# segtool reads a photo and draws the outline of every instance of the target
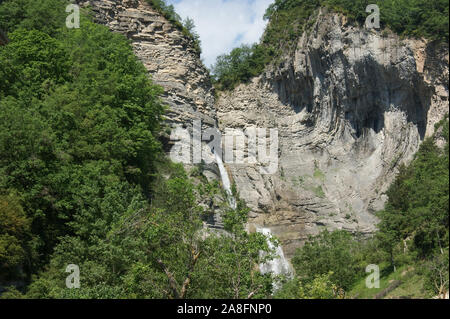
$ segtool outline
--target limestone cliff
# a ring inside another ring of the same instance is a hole
[[[155,82],[160,84],[167,90],[164,99],[170,105],[169,122],[190,126],[193,119],[202,119],[206,126],[218,125],[220,129],[257,127],[262,128],[277,128],[279,132],[279,171],[272,175],[262,175],[255,164],[231,164],[227,167],[240,195],[251,208],[251,224],[269,227],[282,241],[286,253],[289,257],[308,235],[318,233],[322,228],[372,232],[377,221],[373,213],[382,207],[386,199],[383,194],[395,176],[400,164],[410,161],[424,137],[432,133],[436,122],[448,111],[448,49],[424,40],[402,39],[389,32],[369,30],[349,25],[344,16],[322,10],[312,28],[303,34],[293,51],[285,53],[280,64],[269,66],[262,75],[228,93],[222,93],[216,102],[208,74],[194,49],[192,41],[157,12],[143,0],[78,0],[81,5],[90,5],[98,22],[107,25],[111,30],[125,34],[131,41],[137,55],[145,65]]]
[[[348,25],[345,16],[321,10],[313,27],[300,38],[294,51],[285,55],[281,64],[270,66],[261,76],[229,93],[222,94],[217,103],[219,124],[221,128],[250,126],[279,128],[279,171],[274,176],[261,175],[255,165],[231,165],[230,169],[240,194],[252,208],[253,223],[267,225],[281,239],[288,256],[310,234],[316,234],[322,229],[344,229],[369,233],[374,230],[377,220],[373,213],[382,208],[386,198],[383,194],[393,180],[400,164],[409,162],[425,136],[432,134],[435,125],[448,111],[448,49],[422,40],[402,39],[392,33],[365,29]]]
[[[96,22],[108,26],[112,31],[121,33],[129,38],[137,56],[148,70],[154,82],[164,87],[164,101],[169,105],[168,122],[172,124],[179,124],[192,123],[192,119],[201,119],[206,126],[216,126],[216,115],[213,92],[208,72],[203,65],[191,39],[187,37],[175,26],[154,9],[144,0],[76,0],[83,7],[89,7],[94,13]]]

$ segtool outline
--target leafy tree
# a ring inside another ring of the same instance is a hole
[[[0,49],[0,189],[16,189],[23,201],[23,209],[31,221],[31,231],[36,237],[35,250],[38,254],[32,259],[35,272],[48,261],[48,257],[61,236],[81,231],[78,221],[83,218],[86,222],[94,219],[105,212],[100,200],[110,186],[134,189],[141,193],[148,192],[154,169],[154,161],[161,156],[161,147],[157,138],[164,109],[159,99],[161,88],[150,83],[146,71],[138,61],[125,38],[91,22],[83,15],[82,19],[83,28],[70,30],[64,27],[45,23],[35,23],[33,10],[38,8],[35,1],[5,1],[0,7],[0,16],[12,8],[18,10],[13,17],[24,17],[14,31],[14,25],[8,26],[10,42]],[[64,12],[66,2],[57,0],[44,0],[38,4],[43,8],[52,7],[48,14],[57,15],[50,21],[58,21],[59,12]]]
[[[311,282],[305,282],[298,278],[295,278],[284,285],[280,291],[275,294],[275,298],[280,299],[340,299],[344,298],[344,294],[343,290],[338,288],[331,279],[332,274],[334,273],[330,272],[330,273],[319,275],[315,275]]]
[[[201,44],[200,35],[197,33],[196,28],[194,21],[194,20],[189,17],[187,17],[183,22],[183,26],[189,35],[193,38],[194,42],[194,46],[197,48],[201,48]]]
[[[29,242],[31,238],[30,227],[30,219],[26,216],[20,203],[20,199],[16,195],[11,194],[7,195],[0,195],[0,280],[5,280],[20,276],[20,268],[25,264],[27,257],[27,253],[29,250]]]
[[[416,250],[421,257],[427,257],[437,252],[443,253],[444,248],[448,247],[449,237],[448,227],[449,213],[448,207],[449,203],[449,176],[448,167],[449,163],[448,142],[448,116],[437,127],[446,142],[444,149],[437,147],[434,141],[434,137],[426,139],[422,144],[412,163],[407,167],[401,167],[399,174],[387,193],[389,199],[384,210],[378,213],[380,218],[379,231],[377,235],[381,245],[391,256],[392,263],[394,259],[393,252],[396,246],[400,245],[409,240],[414,244],[410,248]]]
[[[212,68],[213,80],[218,88],[222,90],[228,90],[232,89],[241,82],[247,82],[252,78],[260,74],[272,55],[271,51],[264,50],[262,46],[255,44],[251,46],[246,45],[233,49],[230,54],[219,56],[215,64]]]
[[[319,275],[328,275],[331,271],[332,273],[328,278],[341,289],[348,290],[358,277],[361,270],[357,257],[358,244],[351,234],[345,231],[339,231],[329,232],[325,230],[321,234],[316,237],[311,237],[305,245],[297,250],[292,260],[293,265],[296,272],[299,277],[303,282],[310,283]]]
[[[202,262],[202,276],[197,277],[197,298],[240,299],[266,298],[272,294],[273,284],[277,279],[270,274],[262,275],[259,271],[258,265],[274,258],[274,251],[270,250],[265,236],[258,232],[248,233],[244,226],[247,222],[249,209],[243,201],[238,200],[236,209],[228,208],[223,217],[226,234],[210,234],[204,245],[205,253]]]
[[[193,185],[188,181],[181,167],[177,166],[169,166],[162,169],[159,180],[155,182],[152,205],[146,207],[145,202],[136,197],[131,201],[136,204],[120,212],[120,205],[125,202],[129,202],[117,194],[115,199],[109,197],[104,199],[115,213],[113,220],[102,218],[102,227],[87,238],[66,236],[57,247],[47,271],[43,272],[30,286],[26,296],[30,298],[123,298],[240,298],[267,297],[272,291],[272,279],[270,275],[261,275],[256,266],[261,261],[260,250],[268,250],[266,239],[260,234],[248,234],[244,229],[242,223],[248,210],[241,202],[237,211],[230,210],[228,214],[237,214],[242,218],[234,218],[228,224],[229,235],[211,233],[202,227],[202,209],[196,204]],[[72,290],[65,288],[65,268],[68,262],[79,265],[81,274],[81,288]]]
[[[438,253],[424,264],[423,269],[425,280],[425,286],[427,290],[436,295],[440,298],[444,298],[445,294],[449,292],[449,252],[447,248],[443,254]]]

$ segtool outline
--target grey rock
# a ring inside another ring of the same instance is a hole
[[[377,222],[374,212],[382,209],[387,198],[384,194],[398,171],[400,164],[410,162],[423,139],[433,133],[434,126],[448,111],[448,50],[423,40],[401,39],[397,35],[358,28],[348,25],[344,16],[321,10],[314,26],[300,38],[295,49],[284,56],[280,65],[272,65],[260,76],[248,84],[241,85],[231,92],[222,94],[217,103],[220,129],[254,126],[265,128],[279,128],[279,171],[273,175],[261,175],[256,165],[229,165],[230,170],[242,198],[246,200],[253,212],[251,223],[267,225],[281,239],[287,256],[292,256],[295,248],[302,244],[308,235],[315,235],[323,229],[342,229],[369,234],[375,230]]]
[[[192,119],[201,119],[205,127],[213,127],[216,123],[216,113],[214,95],[208,71],[203,65],[191,39],[187,37],[176,27],[156,11],[144,0],[77,0],[76,2],[84,7],[89,6],[93,11],[96,22],[108,26],[112,31],[120,33],[130,39],[136,55],[142,62],[149,72],[153,81],[163,87],[165,92],[163,98],[164,102],[169,106],[169,112],[167,116],[168,125],[176,124],[192,126]]]

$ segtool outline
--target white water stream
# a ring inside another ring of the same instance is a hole
[[[268,245],[271,250],[275,250],[275,258],[265,263],[260,265],[260,269],[262,274],[269,273],[276,275],[284,275],[289,276],[293,273],[290,265],[284,255],[281,245],[275,246],[270,239],[274,236],[269,228],[257,228],[257,231],[263,234],[267,237],[267,241]]]
[[[271,250],[275,250],[275,258],[267,262],[260,265],[260,270],[262,274],[271,273],[275,275],[284,275],[290,277],[293,273],[290,265],[284,255],[281,245],[275,246],[271,240],[273,236],[272,231],[268,228],[257,228],[257,231],[263,234],[267,237],[267,241],[268,245]],[[224,166],[221,156],[214,151],[215,158],[219,169],[224,190],[225,190],[228,196],[228,200],[230,205],[233,209],[236,209],[236,201],[232,193],[230,180],[227,172]],[[278,287],[277,283],[274,283],[275,289],[279,288]]]
[[[230,205],[233,209],[236,209],[236,201],[232,193],[230,180],[227,172],[224,166],[221,156],[215,152],[214,153],[215,157],[220,173],[223,186],[223,187],[226,192],[228,196],[228,200]]]

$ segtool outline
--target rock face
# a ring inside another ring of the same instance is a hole
[[[228,164],[227,168],[240,194],[252,210],[249,228],[268,227],[282,242],[285,253],[289,258],[308,235],[316,234],[322,229],[344,229],[369,233],[374,231],[377,220],[373,213],[382,208],[386,198],[384,194],[401,164],[411,160],[423,138],[432,134],[435,125],[448,111],[448,50],[422,40],[401,39],[392,33],[365,29],[349,25],[342,15],[321,11],[313,27],[300,38],[293,52],[285,54],[280,65],[271,65],[261,76],[231,92],[223,93],[216,102],[207,70],[203,66],[191,40],[142,0],[77,0],[80,5],[90,5],[98,22],[106,25],[113,31],[122,33],[130,39],[136,54],[149,71],[154,81],[163,86],[166,92],[164,99],[170,107],[168,122],[191,127],[193,119],[201,119],[205,127],[218,126],[223,132],[228,128],[277,128],[279,133],[278,171],[271,175],[263,175],[256,164]],[[219,178],[218,169],[206,170],[207,179]],[[246,152],[246,158],[255,156]]]
[[[316,234],[322,229],[342,229],[367,233],[374,232],[377,221],[373,213],[382,208],[386,199],[385,192],[394,178],[400,164],[410,162],[422,139],[432,134],[435,125],[448,111],[448,50],[420,40],[403,40],[393,34],[354,27],[347,24],[345,17],[321,10],[314,26],[300,38],[294,51],[283,58],[282,64],[269,67],[263,75],[229,93],[222,94],[217,104],[220,129],[246,127],[277,128],[279,132],[279,171],[273,175],[261,175],[257,165],[244,164],[228,166],[241,196],[252,209],[252,223],[269,227],[282,241],[286,253],[289,257],[308,235]]]
[[[216,114],[214,96],[208,72],[201,62],[199,55],[194,48],[193,41],[187,37],[176,27],[155,10],[144,0],[78,0],[74,1],[83,7],[90,6],[95,15],[96,22],[108,26],[112,31],[121,33],[129,38],[137,56],[148,70],[154,82],[162,86],[165,92],[164,101],[169,105],[168,122],[172,124],[192,124],[192,119],[201,119],[205,126],[211,127],[216,125]]]

